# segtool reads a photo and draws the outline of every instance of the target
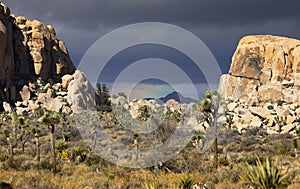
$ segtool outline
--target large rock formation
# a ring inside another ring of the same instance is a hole
[[[28,84],[29,81],[36,81],[40,79],[45,82],[49,80],[56,82],[61,82],[61,77],[67,74],[73,74],[75,71],[75,67],[71,60],[66,47],[63,42],[57,39],[55,31],[53,27],[49,25],[48,26],[36,20],[31,21],[23,16],[15,17],[10,15],[10,9],[2,2],[0,2],[0,105],[4,101],[8,102],[12,104],[25,96],[28,98],[28,89],[26,95],[22,89],[24,85]]]
[[[228,102],[231,112],[234,116],[234,123],[240,130],[246,127],[258,127],[266,125],[273,131],[280,132],[291,132],[297,123],[295,118],[300,116],[299,102],[298,101],[300,93],[300,41],[295,39],[268,35],[260,35],[258,36],[248,36],[241,39],[235,52],[232,59],[232,63],[228,74],[223,75],[220,79],[219,91]]]
[[[282,100],[288,103],[297,103],[300,84],[300,41],[295,39],[265,35],[259,36],[248,36],[241,39],[232,59],[232,63],[228,74],[221,76],[219,91],[223,94],[225,98],[229,98],[233,100],[240,99],[256,104],[268,102],[275,102]]]

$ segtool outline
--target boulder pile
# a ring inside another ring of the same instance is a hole
[[[268,35],[260,35],[256,36],[248,36],[241,39],[235,52],[232,59],[232,63],[228,74],[221,76],[219,87],[219,91],[228,103],[228,110],[232,113],[234,124],[240,131],[250,127],[265,127],[269,133],[292,133],[296,125],[299,124],[300,112],[300,104],[299,100],[300,90],[300,41],[295,39]]]

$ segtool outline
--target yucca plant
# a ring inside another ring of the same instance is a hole
[[[263,164],[259,158],[257,158],[256,163],[256,167],[251,167],[253,166],[248,165],[248,169],[246,174],[240,176],[241,180],[247,183],[255,189],[275,189],[282,188],[286,186],[285,180],[287,179],[288,175],[286,174],[281,174],[279,170],[272,163],[267,157],[265,161]]]
[[[156,182],[152,183],[145,183],[143,187],[143,189],[161,189],[162,187],[162,186],[159,182]]]
[[[186,176],[179,180],[178,185],[179,188],[182,189],[192,189],[192,188],[195,183],[194,179],[189,175],[187,176]]]

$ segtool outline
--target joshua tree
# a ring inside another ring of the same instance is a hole
[[[18,115],[14,112],[13,114],[12,112],[10,119],[11,117],[11,125],[7,127],[8,128],[4,130],[4,133],[7,141],[9,145],[10,150],[10,160],[13,161],[14,157],[14,148],[18,147],[17,146],[17,138],[18,140],[17,131],[17,127]]]
[[[147,105],[145,105],[143,106],[138,109],[139,113],[138,119],[142,121],[147,121],[151,116],[151,108]]]
[[[4,132],[4,134],[9,145],[9,152],[10,156],[8,157],[10,157],[10,161],[12,162],[14,158],[14,149],[17,145],[16,140],[12,139],[10,131],[7,129],[5,129]]]
[[[213,144],[214,158],[214,166],[216,170],[218,167],[218,142],[217,137],[219,129],[222,124],[218,123],[218,119],[223,116],[224,116],[225,112],[221,112],[218,110],[222,110],[221,106],[225,104],[221,102],[221,100],[220,95],[215,91],[216,92],[207,91],[205,95],[205,98],[200,101],[200,111],[202,112],[204,119],[205,120],[209,123],[210,127],[206,132],[210,134],[212,139],[214,140]]]
[[[111,103],[110,99],[109,90],[104,82],[103,84],[98,83],[96,84],[95,95],[95,99],[97,107],[97,110],[100,111],[111,112],[112,110]]]
[[[38,128],[33,128],[32,131],[35,137],[36,148],[36,152],[38,164],[38,168],[39,170],[40,160],[40,141],[39,143],[40,131],[42,131]]]
[[[56,174],[56,160],[55,143],[55,136],[54,138],[55,130],[55,125],[59,123],[61,118],[59,114],[55,112],[50,112],[46,111],[39,119],[39,122],[48,127],[49,131],[50,131],[51,145],[52,154],[53,162],[53,173]]]
[[[138,158],[138,143],[139,133],[133,133],[134,144],[136,149],[136,161]]]
[[[31,136],[30,125],[30,120],[22,116],[18,116],[17,121],[17,123],[20,129],[20,135],[19,133],[18,138],[21,142],[22,146],[22,153],[24,153],[25,147],[26,144],[28,140]]]

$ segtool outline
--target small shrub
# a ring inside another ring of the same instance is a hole
[[[67,160],[70,158],[70,154],[68,149],[64,150],[62,150],[61,154],[61,158]]]
[[[276,151],[278,155],[285,155],[287,153],[287,149],[283,147],[278,147],[278,149]]]
[[[82,156],[84,151],[85,151],[84,148],[83,148],[79,146],[74,146],[72,150],[72,154],[73,152],[74,156],[78,157],[76,156]]]
[[[229,162],[227,158],[225,157],[220,157],[219,160],[219,164],[224,166],[228,166],[229,164]]]
[[[57,140],[55,144],[55,148],[60,152],[68,148],[68,143],[64,142],[66,141],[61,140]]]
[[[111,181],[115,179],[115,174],[111,173],[109,173],[107,177],[107,180],[105,186],[106,184],[106,188],[109,188],[110,184],[110,180]]]
[[[109,173],[107,177],[108,180],[114,180],[115,176],[115,174],[111,173]]]
[[[255,165],[256,163],[256,159],[258,159],[253,156],[250,156],[245,158],[247,159],[245,160],[248,165]]]
[[[9,154],[7,153],[3,153],[1,154],[0,155],[0,162],[3,162],[9,158]]]
[[[98,164],[101,162],[103,162],[103,160],[100,156],[94,155],[89,157],[88,157],[85,162],[86,164],[86,165],[90,166]]]
[[[40,164],[41,169],[50,170],[52,170],[52,165],[49,161],[45,160],[46,161],[42,161]]]

